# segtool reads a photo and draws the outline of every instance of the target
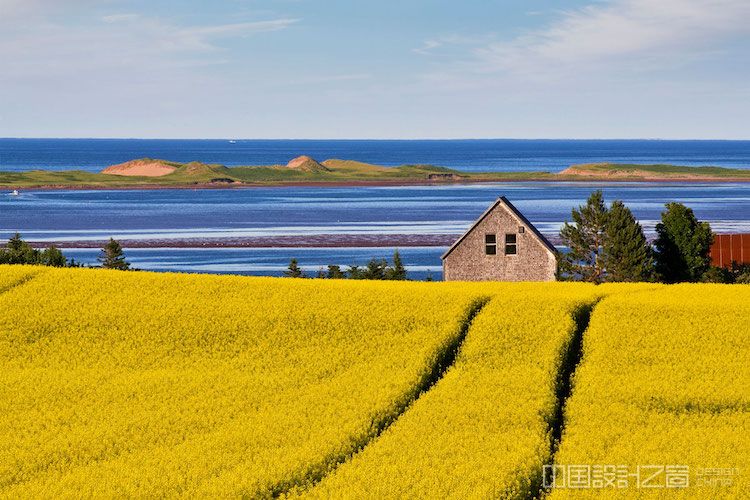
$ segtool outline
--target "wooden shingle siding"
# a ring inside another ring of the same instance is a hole
[[[555,249],[538,231],[506,198],[501,197],[482,216],[443,256],[444,281],[554,281],[557,266]],[[495,235],[496,254],[487,251],[488,242],[493,239],[487,235]]]

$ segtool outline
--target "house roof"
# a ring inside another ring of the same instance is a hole
[[[491,205],[469,229],[441,256],[441,259],[445,259],[487,216],[495,210],[498,205],[502,204],[529,229],[544,246],[553,253],[558,252],[552,243],[544,236],[538,230],[505,196],[501,196]]]

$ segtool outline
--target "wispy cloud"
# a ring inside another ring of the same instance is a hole
[[[580,70],[582,65],[634,60],[641,62],[670,59],[675,63],[674,57],[690,59],[695,55],[691,51],[711,50],[715,44],[730,37],[750,33],[750,2],[742,0],[617,0],[604,5],[596,4],[577,10],[563,12],[561,19],[544,29],[528,33],[510,41],[498,42],[476,49],[475,53],[488,71],[506,71],[528,73],[568,67]]]
[[[221,40],[244,38],[265,33],[283,30],[301,21],[295,18],[284,18],[236,23],[190,26],[179,25],[154,17],[149,17],[134,13],[114,13],[100,17],[84,31],[76,27],[43,20],[26,26],[22,29],[6,30],[4,36],[0,36],[0,53],[4,67],[4,78],[37,77],[43,75],[51,77],[57,74],[74,74],[90,70],[99,73],[107,69],[159,70],[178,67],[201,66],[226,62],[228,58],[215,56],[225,47]]]
[[[445,35],[428,39],[423,42],[422,46],[412,49],[412,52],[422,55],[434,55],[440,49],[446,49],[450,48],[482,45],[486,44],[495,39],[495,34],[475,35],[471,36],[456,34]]]
[[[424,55],[428,55],[432,53],[434,49],[441,47],[444,43],[443,41],[435,39],[430,39],[425,41],[421,47],[412,49],[413,52],[419,54]]]
[[[302,77],[294,79],[294,81],[288,83],[296,85],[319,84],[323,84],[339,82],[363,81],[371,79],[373,75],[366,73],[354,73],[350,74],[340,74],[326,75]]]
[[[37,19],[46,17],[51,14],[80,7],[89,7],[101,2],[101,0],[67,0],[63,1],[57,0],[0,0],[0,24],[7,22],[12,22],[21,17],[25,20],[36,18]]]
[[[247,35],[257,33],[270,32],[282,30],[300,21],[300,19],[283,18],[285,19],[279,19],[264,21],[225,24],[190,28],[180,31],[183,33],[189,33],[193,35],[206,36],[222,36]]]
[[[105,23],[114,24],[114,23],[129,22],[137,20],[140,16],[138,14],[130,13],[125,13],[121,14],[114,14],[103,16],[102,19]]]

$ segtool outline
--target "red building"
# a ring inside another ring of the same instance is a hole
[[[710,251],[710,255],[714,266],[729,268],[733,262],[740,264],[750,264],[750,234],[716,234]]]

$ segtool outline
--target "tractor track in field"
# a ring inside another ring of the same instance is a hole
[[[9,284],[4,286],[0,286],[0,294],[2,294],[19,287],[27,283],[44,271],[38,271],[32,273]]]
[[[568,401],[572,395],[575,373],[583,358],[583,344],[585,333],[589,326],[591,316],[600,299],[591,303],[583,305],[573,312],[573,316],[576,326],[571,340],[564,353],[563,360],[557,377],[556,390],[556,404],[550,426],[550,456],[549,463],[545,464],[536,493],[531,498],[537,499],[546,497],[551,492],[551,487],[554,483],[554,473],[556,465],[556,456],[559,449],[563,433],[566,425],[565,412]]]
[[[395,402],[395,411],[386,412],[383,416],[374,418],[369,430],[362,435],[353,439],[352,444],[347,453],[338,453],[325,459],[309,468],[299,476],[272,486],[269,492],[272,498],[278,498],[294,492],[301,492],[312,488],[333,472],[340,466],[350,460],[374,441],[412,407],[415,402],[439,382],[450,368],[454,365],[463,344],[467,336],[474,319],[491,299],[490,297],[483,297],[473,301],[464,314],[458,333],[442,351],[438,353],[435,361],[426,374],[422,376],[412,388]]]

